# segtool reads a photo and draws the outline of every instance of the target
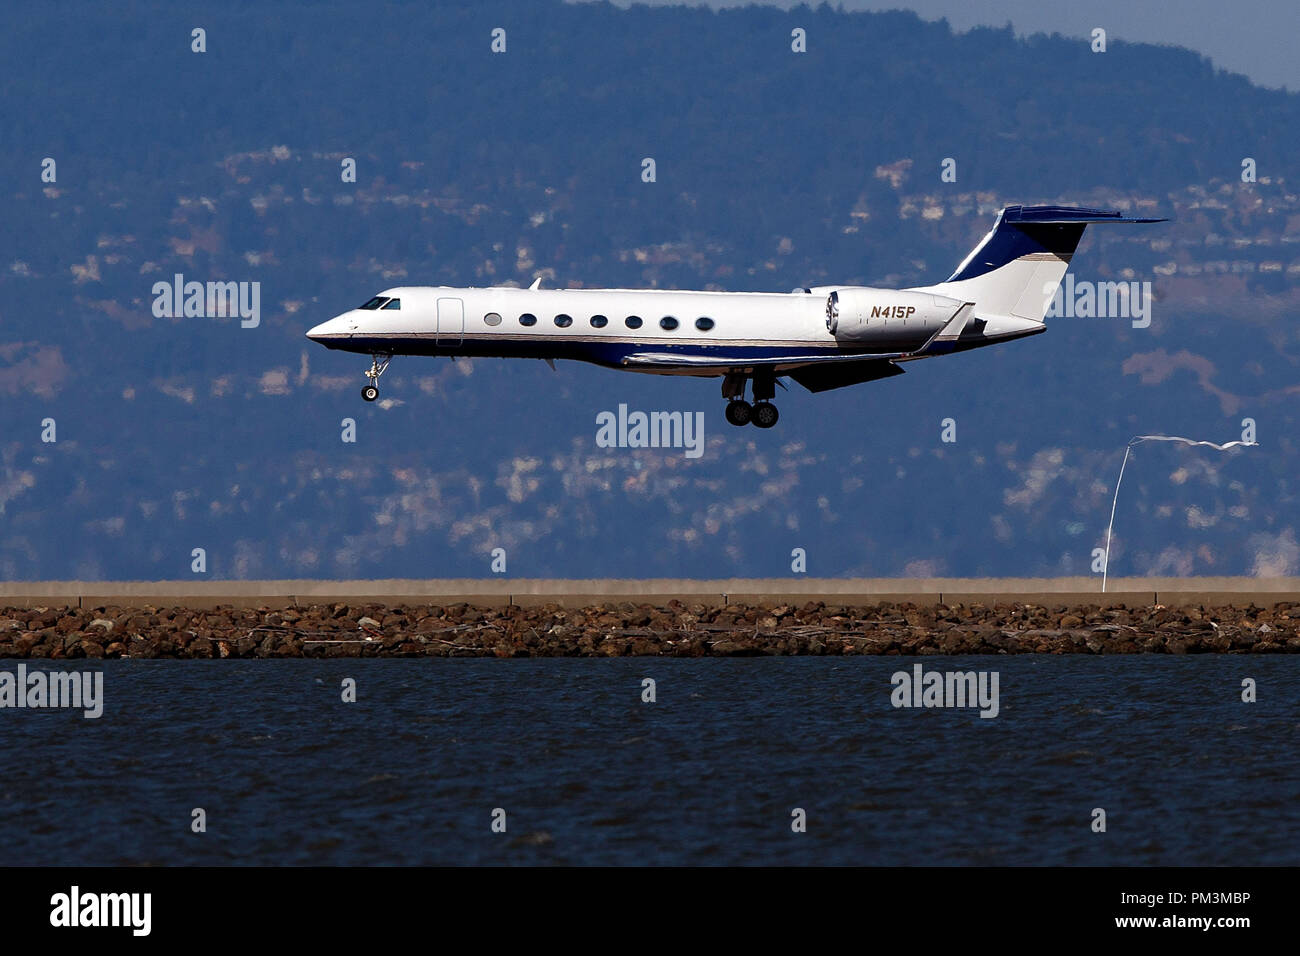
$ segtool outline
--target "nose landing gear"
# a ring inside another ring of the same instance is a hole
[[[371,384],[364,386],[361,393],[364,400],[368,402],[373,402],[378,398],[379,392],[377,385],[379,377],[385,372],[393,356],[384,354],[373,354],[372,359],[372,364],[365,374]]]

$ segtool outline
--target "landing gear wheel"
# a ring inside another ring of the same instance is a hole
[[[750,404],[742,399],[736,399],[728,402],[725,414],[727,421],[731,424],[737,426],[744,426],[751,421],[754,409]]]
[[[777,407],[768,402],[763,401],[756,403],[753,407],[753,423],[760,428],[770,428],[778,422],[779,414]]]
[[[372,366],[364,373],[370,384],[362,388],[362,396],[365,401],[372,402],[376,400],[379,394],[377,386],[378,379],[386,370],[391,360],[392,356],[388,354],[378,353],[372,355]]]

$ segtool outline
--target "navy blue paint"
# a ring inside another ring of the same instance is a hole
[[[1048,253],[1063,257],[1073,254],[1087,225],[1091,223],[1145,223],[1166,221],[1161,219],[1126,217],[1120,211],[1060,206],[1016,206],[1005,207],[1000,214],[991,233],[965,264],[947,280],[951,282],[976,278],[1024,256],[1039,253]]]
[[[920,346],[915,336],[896,343],[875,343],[870,347],[811,348],[794,346],[689,344],[651,341],[633,342],[603,342],[578,340],[562,336],[537,336],[535,341],[497,337],[467,338],[458,346],[439,345],[431,338],[412,339],[396,342],[392,338],[354,336],[349,339],[322,340],[321,344],[333,349],[366,354],[375,353],[409,355],[554,359],[584,361],[608,367],[622,367],[629,356],[642,353],[679,354],[685,359],[702,357],[715,360],[720,364],[742,365],[764,359],[798,357],[813,361],[831,355],[857,355],[870,356],[896,353]]]

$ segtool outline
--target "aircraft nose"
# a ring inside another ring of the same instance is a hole
[[[327,342],[332,339],[347,338],[349,334],[349,330],[346,325],[344,317],[339,316],[317,325],[307,331],[306,335],[310,340],[318,342]]]

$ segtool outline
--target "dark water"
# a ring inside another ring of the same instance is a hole
[[[477,863],[660,864],[1299,864],[1300,854],[1300,672],[1295,661],[1280,657],[1041,657],[919,658],[933,669],[996,669],[1000,675],[1000,715],[982,720],[975,710],[904,710],[891,708],[889,676],[918,659],[253,661],[245,662],[116,661],[104,663],[106,712],[96,721],[65,711],[0,710],[0,864],[470,864]],[[1240,702],[1243,677],[1258,681],[1258,703]],[[641,703],[641,678],[657,680],[657,703]],[[344,677],[358,680],[358,702],[340,702]],[[194,807],[207,810],[207,833],[189,830]],[[1107,810],[1107,833],[1089,829],[1094,807]],[[807,811],[807,833],[791,832],[791,810]],[[491,813],[506,810],[507,833],[490,832]]]

